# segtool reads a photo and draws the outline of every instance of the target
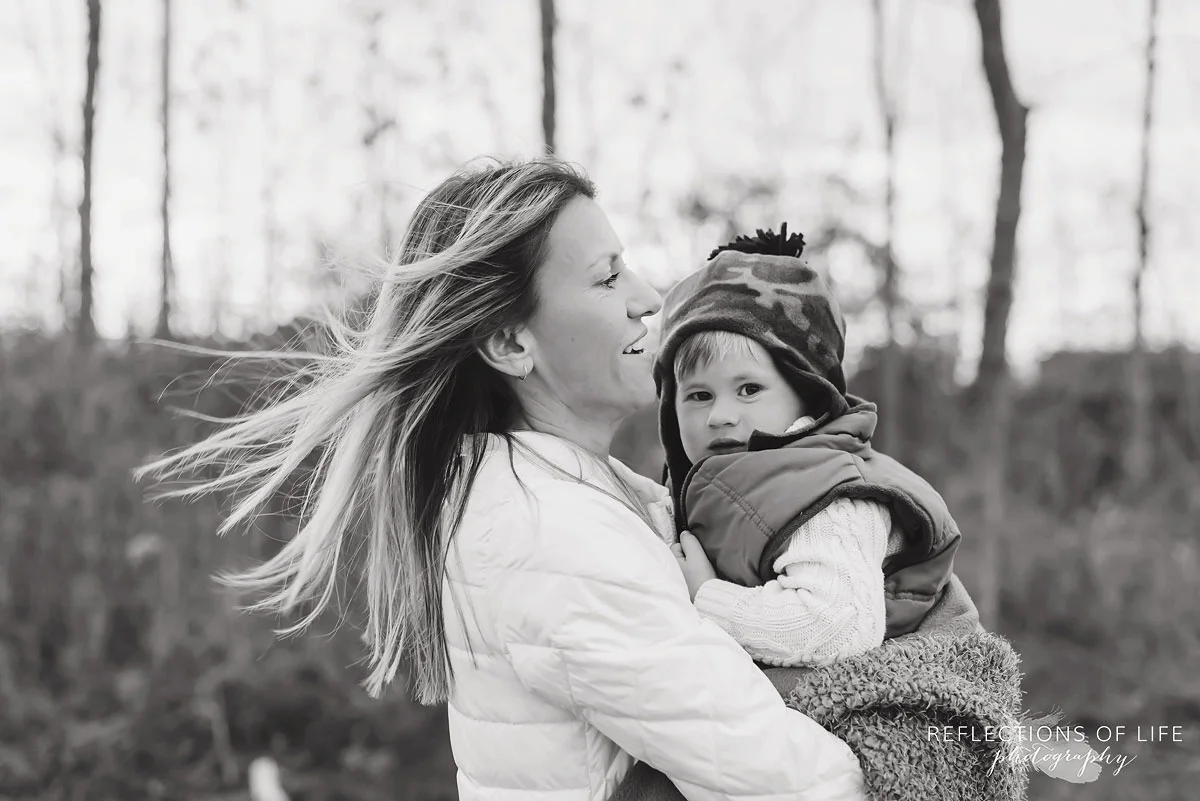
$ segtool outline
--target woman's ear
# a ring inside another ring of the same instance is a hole
[[[533,345],[530,335],[524,327],[507,327],[488,335],[476,348],[481,357],[490,367],[504,374],[521,379],[528,375],[534,366]]]

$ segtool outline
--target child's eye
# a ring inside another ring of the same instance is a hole
[[[600,283],[610,288],[614,287],[617,280],[620,275],[620,272],[616,272],[609,277],[605,280]]]
[[[711,394],[706,391],[698,391],[700,390],[687,393],[684,397],[684,401],[705,402],[711,399]]]
[[[741,385],[740,389],[744,396],[751,397],[761,392],[764,388],[760,385],[752,383]]]

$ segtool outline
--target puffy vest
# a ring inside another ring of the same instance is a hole
[[[876,423],[875,405],[859,401],[848,412],[799,434],[777,437],[755,433],[744,452],[710,456],[695,463],[676,492],[678,528],[690,530],[702,544],[720,578],[746,586],[758,586],[776,577],[772,566],[797,528],[838,498],[872,499],[886,504],[905,538],[904,548],[884,561],[887,638],[914,632],[948,586],[961,535],[940,494],[922,478],[893,459],[872,449],[870,442]],[[960,583],[952,591],[962,592]]]

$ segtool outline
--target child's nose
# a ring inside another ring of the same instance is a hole
[[[733,425],[737,423],[737,415],[736,410],[732,405],[719,402],[715,402],[711,408],[708,421],[710,427],[720,427]]]

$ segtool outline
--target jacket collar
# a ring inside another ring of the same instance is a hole
[[[612,489],[612,477],[576,445],[556,435],[532,431],[517,431],[510,434],[518,445],[512,452],[513,459],[524,465],[535,466],[545,469],[545,464],[539,464],[539,460],[543,460],[579,480],[608,489]],[[637,473],[619,460],[609,455],[608,464],[619,479],[626,484],[648,509],[655,524],[657,534],[666,541],[673,542],[675,535],[670,496],[666,488],[649,478]],[[496,435],[488,435],[488,449],[506,449],[505,438]]]
[[[684,510],[688,488],[703,465],[708,465],[709,471],[726,469],[737,463],[752,476],[769,464],[758,460],[755,454],[761,451],[772,451],[794,447],[799,448],[812,447],[831,448],[851,453],[860,453],[869,447],[877,422],[876,404],[849,395],[850,411],[835,417],[827,414],[817,419],[802,416],[783,435],[773,435],[758,431],[752,433],[744,451],[706,456],[690,466],[680,484],[674,508]],[[687,516],[685,511],[680,522]]]
[[[812,436],[823,442],[838,442],[843,449],[855,452],[871,442],[877,423],[877,408],[875,404],[853,396],[847,396],[850,405],[848,411],[836,416],[826,414],[815,420],[810,417],[801,418],[782,435],[774,435],[757,431],[752,434],[747,445],[747,451],[771,450],[798,444],[807,445],[800,441]]]

